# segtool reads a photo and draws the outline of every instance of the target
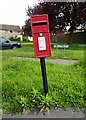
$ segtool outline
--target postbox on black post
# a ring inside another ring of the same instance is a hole
[[[46,73],[45,58],[46,57],[51,56],[51,52],[50,39],[49,24],[48,19],[48,15],[46,14],[41,14],[43,15],[39,15],[31,16],[31,23],[32,33],[34,46],[34,50],[35,56],[36,58],[40,58],[41,68],[42,72],[43,82],[45,94],[45,97],[48,92],[48,87]]]

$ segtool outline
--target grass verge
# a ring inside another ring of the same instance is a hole
[[[19,112],[24,112],[30,110],[28,109],[38,108],[42,109],[45,105],[50,108],[51,107],[64,107],[66,108],[72,106],[76,108],[78,107],[83,108],[84,106],[84,100],[86,97],[85,95],[84,97],[84,61],[81,61],[72,65],[60,65],[51,63],[47,63],[46,65],[47,69],[47,75],[49,90],[49,92],[46,98],[45,99],[44,94],[42,82],[41,71],[39,62],[34,61],[16,60],[15,60],[8,58],[4,57],[6,58],[3,58],[2,75],[3,73],[2,80],[2,91],[3,107],[3,111],[7,113],[8,112]]]
[[[77,60],[84,59],[84,45],[77,44],[69,45],[71,46],[67,49],[66,50],[65,57],[64,54],[64,49],[58,49],[58,53],[56,53],[56,49],[53,47],[55,43],[53,43],[51,44],[52,52],[52,56],[50,57],[48,57],[54,59],[54,58],[69,59],[73,59]],[[2,56],[6,56],[4,57],[8,56],[7,57],[11,56],[26,57],[34,57],[34,54],[33,43],[22,43],[22,47],[18,49],[12,50],[3,50],[2,52]]]

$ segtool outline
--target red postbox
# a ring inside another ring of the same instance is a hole
[[[49,27],[48,16],[47,14],[45,14],[41,15],[31,16],[31,22],[32,34],[33,38],[34,48],[35,57],[38,58],[43,58],[49,56],[51,56],[51,52],[50,39]]]

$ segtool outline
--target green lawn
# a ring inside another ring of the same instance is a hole
[[[53,58],[51,59],[57,58],[72,59],[81,60],[79,59],[84,59],[84,45],[80,44],[82,45],[78,44],[75,44],[70,46],[66,51],[66,55],[64,57],[64,49],[58,49],[58,53],[56,53],[56,49],[52,46],[54,46],[54,43],[51,44],[52,52],[52,56],[48,58]],[[6,57],[10,56],[14,56],[27,57],[34,57],[34,54],[33,43],[22,43],[22,47],[18,49],[12,50],[3,50],[2,52],[2,56],[8,56]]]
[[[42,80],[40,66],[39,62],[31,61],[26,61],[24,60],[22,61],[4,58],[3,61],[2,81],[3,89],[2,87],[3,103],[3,109],[7,111],[14,112],[19,112],[26,108],[33,108],[37,107],[41,108],[44,101],[43,96],[44,95],[43,90]],[[83,107],[84,103],[83,97],[84,87],[84,73],[83,62],[79,62],[79,63],[72,65],[60,65],[51,63],[47,63],[47,73],[49,88],[49,94],[47,99],[47,105],[48,107],[52,107],[55,106],[60,107],[64,106],[65,107],[72,106],[79,107]]]
[[[67,55],[68,53],[67,59],[76,59],[79,61],[78,62],[72,65],[62,65],[50,63],[46,63],[47,75],[49,90],[49,92],[45,99],[44,94],[42,80],[41,72],[40,63],[36,61],[22,60],[15,60],[9,57],[11,56],[35,57],[34,56],[33,49],[33,47],[32,43],[27,43],[29,44],[23,43],[21,48],[14,50],[3,50],[2,52],[2,56],[4,56],[2,59],[2,97],[3,111],[7,113],[7,112],[11,112],[15,113],[18,112],[28,111],[28,109],[40,108],[40,109],[44,107],[45,105],[50,108],[53,107],[64,107],[66,108],[71,106],[77,108],[83,108],[84,106],[84,100],[86,97],[84,94],[84,62],[83,58],[84,50],[83,52],[84,45],[78,45],[80,44],[75,45],[71,45],[69,49],[67,51]],[[53,56],[50,58],[56,58],[56,49],[53,48],[53,43],[52,45],[52,50]],[[61,48],[59,51],[59,58],[62,58],[63,52],[63,51]],[[77,52],[77,56],[76,54]]]
[[[8,56],[7,57],[11,56],[15,56],[28,57],[34,57],[34,55],[33,44],[31,43],[22,43],[22,47],[17,49],[11,50],[13,49],[7,50],[3,50],[2,52],[2,56],[6,56],[4,57]]]

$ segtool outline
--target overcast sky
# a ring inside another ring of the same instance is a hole
[[[24,26],[24,23],[27,17],[26,18],[26,13],[25,8],[26,10],[28,5],[33,6],[33,4],[37,4],[38,2],[38,0],[0,0],[0,24],[6,24],[15,25],[19,25],[21,27],[23,24]]]

